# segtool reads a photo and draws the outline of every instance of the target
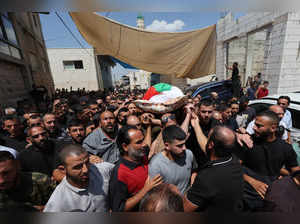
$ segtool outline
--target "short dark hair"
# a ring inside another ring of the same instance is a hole
[[[2,162],[10,160],[15,160],[15,158],[10,152],[6,151],[0,151],[0,162]]]
[[[182,140],[186,139],[186,134],[179,126],[175,125],[172,125],[165,128],[164,129],[162,133],[164,143],[171,143],[175,140]]]
[[[223,112],[224,112],[229,108],[230,108],[227,104],[223,103],[219,105],[216,109],[216,111]]]
[[[2,117],[1,122],[2,120],[3,125],[5,121],[10,120],[16,120],[20,122],[21,124],[21,121],[19,117],[14,115],[4,115],[6,116]]]
[[[269,84],[269,82],[268,81],[264,81],[263,84]]]
[[[94,104],[98,105],[97,101],[94,99],[90,99],[87,104],[90,105],[94,105]]]
[[[155,187],[146,194],[142,199],[139,207],[139,211],[142,212],[183,212],[184,210],[182,197],[171,189],[169,184],[161,184],[156,187]],[[159,207],[157,206],[160,205]]]
[[[268,110],[261,112],[255,117],[268,117],[272,122],[278,126],[280,121],[278,116],[275,112]]]
[[[124,155],[125,152],[122,146],[123,143],[127,144],[126,145],[130,144],[131,138],[130,140],[129,131],[132,130],[139,130],[136,126],[124,125],[119,131],[116,140],[117,145],[119,149],[121,155]]]
[[[280,99],[284,99],[288,101],[288,104],[290,104],[290,97],[288,96],[280,96],[277,101],[278,103]]]
[[[79,156],[80,155],[87,152],[81,145],[77,144],[70,144],[65,146],[60,150],[60,151],[58,155],[60,161],[64,166],[65,164],[66,158],[72,154],[75,155]]]
[[[214,148],[215,156],[219,158],[223,158],[227,157],[231,155],[235,145],[236,139],[236,137],[235,136],[234,143],[235,144],[228,144],[227,141],[229,139],[224,138],[224,133],[223,131],[225,128],[228,129],[226,126],[222,125],[218,125],[213,128],[210,136],[209,141],[212,141],[214,144]]]
[[[68,129],[75,126],[81,126],[85,127],[86,126],[82,123],[83,122],[78,119],[73,119],[69,121],[68,124]]]
[[[204,106],[213,106],[213,104],[212,100],[208,99],[203,99],[205,100],[201,100],[198,104],[197,106],[199,107],[203,105]]]

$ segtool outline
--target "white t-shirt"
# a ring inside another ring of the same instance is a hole
[[[286,129],[290,131],[291,131],[292,127],[292,117],[290,111],[286,110],[286,111],[283,118],[282,117],[282,121],[286,124]]]
[[[114,166],[113,164],[105,162],[101,162],[103,163],[91,164],[89,172],[89,185],[87,189],[80,189],[75,187],[68,183],[66,176],[62,181],[56,188],[50,198],[45,207],[44,212],[107,212],[109,209],[107,198],[109,183],[111,172]]]

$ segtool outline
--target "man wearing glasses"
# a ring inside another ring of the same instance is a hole
[[[50,140],[47,132],[44,127],[39,126],[35,126],[28,129],[28,136],[27,140],[31,143],[31,146],[25,150],[21,154],[20,152],[19,158],[21,163],[22,171],[27,172],[38,172],[46,174],[50,177],[52,176],[52,172],[54,168],[54,158],[56,150],[57,145],[54,141]]]

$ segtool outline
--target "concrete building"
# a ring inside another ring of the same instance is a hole
[[[50,96],[54,93],[54,85],[51,73],[43,35],[39,15],[38,13],[0,13],[0,86],[0,102],[2,106],[11,105],[15,105],[18,100],[21,100],[29,97],[29,93],[32,89],[32,84],[46,87]]]
[[[231,72],[226,70],[225,64],[231,65],[236,60],[239,64],[241,79],[244,84],[249,76],[253,76],[260,72],[262,73],[262,78],[269,81],[270,94],[278,94],[296,91],[300,91],[300,12],[279,12],[275,13],[269,12],[261,13],[249,13],[235,20],[231,13],[227,14],[224,18],[220,19],[217,24],[217,43],[216,74],[220,80],[227,78]]]
[[[103,89],[103,84],[101,74],[101,67],[104,71],[105,66],[100,66],[92,48],[88,48],[84,49],[80,48],[68,48],[70,49],[62,48],[53,48],[51,49],[47,49],[50,65],[54,81],[55,88],[62,89],[62,88],[76,90],[79,88],[81,89],[85,88],[85,90],[95,90]]]
[[[141,70],[134,72],[130,72],[125,76],[128,77],[129,83],[129,88],[132,89],[136,88],[139,89],[148,89],[150,86],[150,82],[151,72],[148,72]],[[123,78],[124,81],[127,78]]]

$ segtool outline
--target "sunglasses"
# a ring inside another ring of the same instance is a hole
[[[170,120],[168,119],[172,120],[175,120],[176,118],[177,117],[173,114],[169,115],[171,116],[162,117],[161,120],[163,123],[166,123]]]
[[[45,137],[47,134],[47,132],[42,132],[42,133],[35,135],[30,136],[35,139],[36,139],[40,136]]]

